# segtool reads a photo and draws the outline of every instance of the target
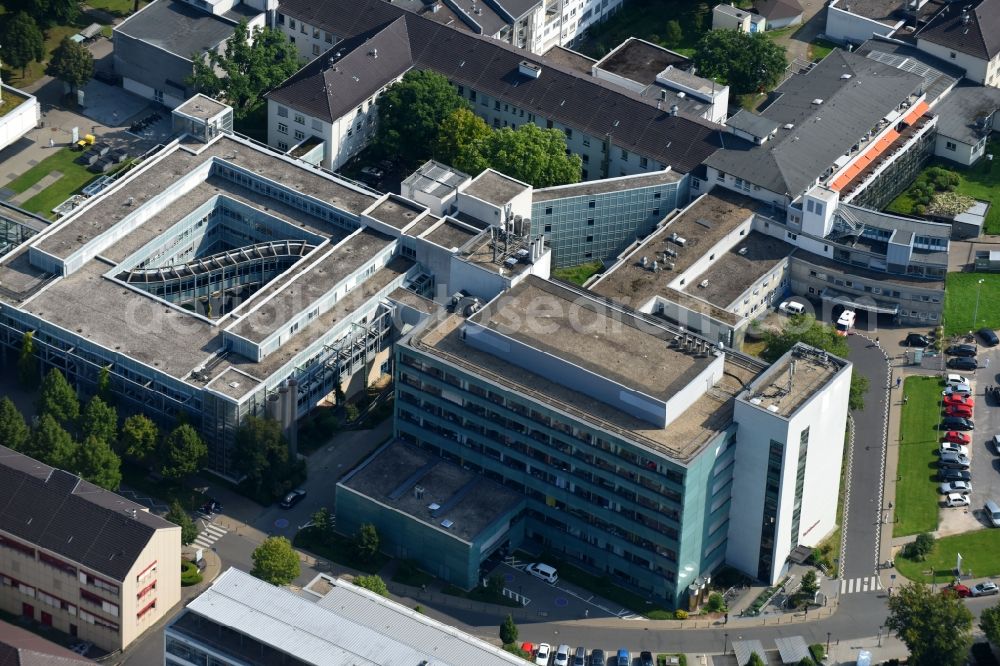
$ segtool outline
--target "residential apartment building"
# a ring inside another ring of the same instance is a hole
[[[495,502],[493,513],[463,509],[458,520],[420,517],[428,544],[439,544],[453,530],[473,530],[465,551],[472,565],[440,567],[440,546],[424,548],[425,537],[410,538],[406,553],[458,585],[476,584],[468,573],[499,547],[549,551],[579,566],[681,607],[696,603],[705,579],[726,562],[772,583],[782,575],[791,547],[815,544],[835,525],[835,509],[829,485],[840,465],[850,371],[850,363],[799,346],[769,370],[763,364],[647,316],[577,290],[531,277],[467,318],[457,314],[420,327],[396,346],[397,390],[396,438],[516,492],[523,505]],[[428,497],[454,498],[454,486],[416,474],[393,495],[401,502],[414,491]],[[393,509],[377,486],[369,487],[370,504],[352,502],[350,520],[375,520]],[[792,392],[775,392],[766,387],[792,379]],[[541,321],[524,321],[525,316],[545,304]],[[768,495],[763,480],[773,476],[776,483]]]
[[[109,652],[125,648],[168,613],[180,600],[181,527],[152,514],[140,505],[98,487],[70,473],[56,469],[0,445],[0,608],[15,616],[22,616],[92,643]]]
[[[221,574],[206,591],[191,602],[165,629],[163,665],[168,666],[243,666],[247,664],[289,664],[317,666],[332,664],[352,664],[356,666],[382,666],[386,664],[433,664],[444,666],[507,666],[524,662],[520,657],[345,580],[320,574],[297,592],[270,584],[232,567]]]
[[[916,33],[917,47],[926,52],[943,60],[952,62],[965,70],[965,76],[980,85],[1000,87],[1000,0],[978,0],[968,3],[947,3]]]
[[[568,149],[583,159],[587,180],[671,169],[682,174],[694,169],[721,145],[716,124],[657,99],[641,95],[554,60],[534,56],[506,44],[439,23],[380,0],[333,0],[320,4],[292,0],[280,6],[287,26],[292,18],[331,35],[336,46],[268,95],[268,145],[293,150],[302,142],[312,140],[324,143],[322,166],[333,171],[362,149],[374,134],[377,119],[375,102],[382,91],[411,68],[435,70],[448,78],[477,114],[495,128],[516,127],[528,122],[565,131]]]

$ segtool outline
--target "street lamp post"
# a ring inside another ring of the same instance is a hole
[[[724,633],[724,648],[723,653],[725,656],[728,652],[728,633]]]
[[[882,635],[883,626],[882,628],[881,624],[878,628],[878,647],[881,647]]]
[[[977,325],[978,317],[978,311],[980,299],[981,290],[981,286],[985,280],[980,278],[977,282],[977,294],[976,305],[974,310],[974,314],[973,329],[975,329]]]

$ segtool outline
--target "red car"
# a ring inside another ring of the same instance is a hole
[[[969,587],[959,583],[954,583],[951,585],[947,586],[942,589],[942,594],[950,594],[955,595],[961,598],[971,597],[971,591]]]
[[[954,431],[949,431],[944,435],[943,441],[963,445],[967,445],[971,444],[971,436],[962,432]]]
[[[945,409],[945,414],[948,416],[966,418],[971,418],[973,414],[972,408],[966,405],[948,405]]]
[[[963,396],[959,394],[952,394],[944,398],[944,403],[946,406],[951,405],[966,405],[971,408],[975,406],[975,401],[973,397],[969,396]]]

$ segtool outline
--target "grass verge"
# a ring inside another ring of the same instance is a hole
[[[1000,274],[978,273],[948,273],[946,279],[944,325],[946,335],[954,335],[985,327],[996,329],[1000,328],[1000,300],[997,296],[1000,292]],[[979,279],[984,281],[982,285],[978,285]]]
[[[582,286],[590,277],[600,272],[604,269],[603,263],[599,261],[595,261],[575,266],[555,269],[551,272],[555,278]]]
[[[954,577],[954,570],[959,552],[963,556],[962,569],[976,577],[987,577],[1000,575],[1000,530],[984,529],[938,539],[932,552],[925,561],[919,562],[900,557],[896,558],[895,563],[899,572],[908,579],[926,583],[949,583]]]
[[[377,574],[388,562],[390,558],[382,553],[378,553],[374,560],[369,562],[361,560],[355,556],[352,538],[334,533],[322,535],[312,528],[307,528],[297,532],[293,540],[293,545],[317,555],[338,563],[369,574]]]
[[[609,19],[590,27],[575,49],[589,57],[601,58],[629,37],[637,37],[690,57],[693,53],[701,36],[710,29],[712,20],[710,6],[704,3],[693,3],[686,0],[633,0],[625,4]],[[675,20],[681,29],[677,39],[668,39],[668,24]]]
[[[909,401],[902,407],[901,416],[899,455],[895,505],[896,522],[893,529],[893,536],[903,536],[933,531],[937,528],[939,499],[934,479],[936,458],[935,452],[940,436],[939,430],[941,381],[935,377],[909,377],[904,381],[903,390]]]
[[[810,42],[808,49],[808,56],[811,61],[818,62],[827,56],[833,49],[839,46],[835,43],[824,39],[818,38]]]
[[[54,182],[24,202],[21,207],[46,217],[51,217],[51,210],[94,180],[104,175],[88,172],[85,166],[73,162],[81,153],[65,148],[51,155],[10,182],[7,187],[17,193],[26,191],[53,171],[58,171],[63,175]],[[125,165],[117,167],[106,175],[113,174]]]

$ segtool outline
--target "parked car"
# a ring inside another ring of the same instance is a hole
[[[562,644],[557,649],[553,658],[553,666],[569,666],[570,652],[570,647],[566,644]]]
[[[955,357],[947,360],[947,368],[962,370],[968,371],[978,369],[978,363],[975,358],[967,357]]]
[[[994,527],[1000,527],[1000,506],[993,499],[988,499],[985,503],[983,512],[988,522]]]
[[[950,386],[954,386],[962,384],[969,385],[970,383],[969,379],[962,375],[958,374],[947,374],[945,380],[946,385]]]
[[[617,653],[616,661],[614,666],[631,666],[631,656],[629,651],[625,649],[619,649]]]
[[[995,582],[989,581],[985,581],[975,585],[971,589],[971,596],[975,597],[995,595],[1000,594],[1000,587]]]
[[[971,396],[959,394],[953,394],[943,397],[944,406],[955,405],[963,405],[971,408],[975,406],[975,399]]]
[[[943,441],[963,445],[970,445],[972,440],[970,435],[960,432],[954,431],[950,431],[945,434]]]
[[[971,589],[963,584],[955,583],[954,584],[947,586],[942,589],[942,594],[949,595],[954,595],[963,598],[971,596]]]
[[[790,315],[801,315],[805,310],[805,306],[799,302],[791,301],[784,301],[778,307],[779,311],[785,312]]]
[[[940,468],[937,476],[939,481],[971,481],[971,474],[968,470],[944,468]]]
[[[219,513],[224,509],[221,503],[214,499],[210,499],[202,504],[199,509],[202,513],[207,514],[212,514]]]
[[[1000,434],[996,434],[991,438],[991,442],[995,453],[1000,454]]]
[[[948,355],[962,357],[973,357],[977,355],[978,351],[977,346],[970,344],[958,344],[949,346],[944,352]]]
[[[943,468],[962,469],[967,470],[970,466],[970,459],[966,456],[954,453],[942,453],[939,459],[939,467]]]
[[[558,574],[556,569],[549,565],[542,563],[531,563],[526,567],[525,571],[531,575],[541,579],[551,584],[555,584],[558,580]]]
[[[973,417],[973,410],[971,406],[960,404],[950,404],[945,407],[944,412],[946,416],[967,418],[966,419]]]
[[[905,345],[912,347],[926,347],[931,344],[931,340],[926,336],[916,333],[909,333],[905,340]]]
[[[965,383],[946,387],[941,394],[945,396],[958,395],[971,395],[972,393],[971,384]]]
[[[361,169],[360,174],[362,180],[371,184],[378,184],[384,176],[384,172],[376,167],[366,166]]]
[[[655,666],[654,661],[652,655],[650,651],[641,651],[639,659],[639,666]]]
[[[939,492],[946,495],[955,493],[960,494],[970,494],[972,491],[972,487],[970,482],[962,481],[950,481],[939,485]]]
[[[970,419],[962,417],[947,416],[942,419],[941,425],[942,429],[948,430],[969,431],[974,430],[974,422]]]
[[[596,649],[591,651],[590,656],[590,661],[589,666],[607,666],[605,652],[601,649]]]
[[[1000,340],[994,330],[987,328],[983,328],[978,331],[979,337],[983,340],[984,344],[991,347],[1000,344]]]
[[[586,666],[586,657],[587,653],[585,647],[581,646],[577,647],[574,653],[572,662],[573,666]]]
[[[957,493],[952,493],[947,495],[944,502],[946,507],[954,508],[957,507],[966,507],[970,505],[970,496]]]
[[[548,666],[549,664],[551,650],[551,646],[546,643],[540,643],[537,648],[537,650],[534,663],[538,666]]]
[[[304,489],[299,488],[291,491],[283,498],[280,504],[281,508],[289,509],[293,507],[303,500],[307,494]]]
[[[949,452],[958,454],[968,456],[968,445],[957,444],[950,442],[944,442],[940,444],[938,453],[943,454]]]

